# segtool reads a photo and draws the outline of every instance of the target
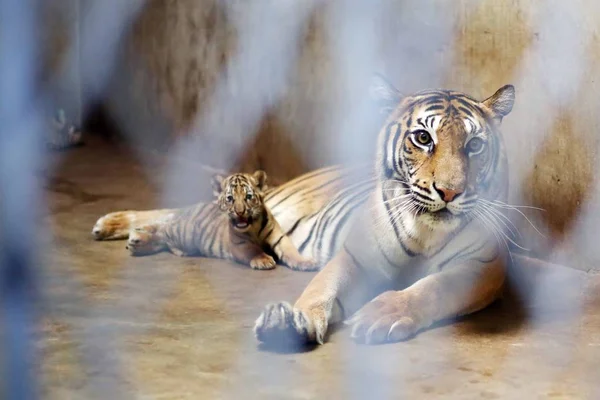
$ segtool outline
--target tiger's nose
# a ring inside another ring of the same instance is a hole
[[[435,190],[436,190],[442,199],[446,202],[450,202],[464,192],[461,190],[454,190],[442,187],[437,187],[434,185]]]

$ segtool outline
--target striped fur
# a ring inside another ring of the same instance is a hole
[[[507,188],[507,164],[499,128],[503,118],[511,111],[514,100],[514,88],[506,85],[485,101],[478,101],[462,93],[445,90],[428,90],[409,96],[403,96],[381,78],[372,90],[388,117],[379,135],[376,165],[351,169],[339,167],[324,168],[299,177],[265,193],[265,203],[286,234],[304,257],[313,258],[325,266],[314,278],[293,306],[285,302],[269,304],[256,321],[255,332],[259,340],[266,342],[276,341],[290,334],[303,341],[324,342],[329,324],[346,319],[352,327],[352,337],[368,343],[402,340],[440,320],[470,313],[486,306],[500,295],[504,280],[505,251],[499,245],[498,216],[488,209],[490,202],[505,200]],[[130,229],[146,220],[168,218],[172,210],[131,211],[109,215],[100,219],[92,232],[99,239],[124,238]],[[205,233],[201,241],[212,239]]]
[[[506,85],[485,101],[480,102],[462,93],[444,90],[431,90],[404,97],[382,79],[373,92],[378,93],[382,108],[390,113],[380,134],[373,189],[366,193],[366,199],[353,218],[353,224],[343,241],[328,244],[333,250],[333,257],[313,279],[293,306],[286,302],[268,304],[255,323],[255,334],[260,341],[271,343],[290,335],[300,341],[324,343],[329,324],[343,320],[352,327],[352,338],[369,343],[404,340],[440,320],[470,313],[486,306],[500,295],[504,281],[506,254],[496,238],[499,216],[489,209],[489,202],[504,200],[507,188],[507,165],[499,129],[502,118],[511,111],[514,98],[514,88]],[[334,230],[341,223],[330,217]],[[339,207],[331,212],[347,213]]]
[[[252,174],[238,173],[225,177],[215,175],[213,186],[217,198],[216,203],[200,204],[174,212],[169,220],[136,227],[129,235],[127,247],[131,254],[136,256],[152,254],[160,251],[167,250],[179,256],[192,256],[196,255],[229,259],[248,265],[255,269],[275,269],[276,262],[273,256],[292,269],[301,270],[314,270],[318,268],[317,263],[312,260],[301,256],[264,203],[263,190],[266,186],[266,175],[262,170]]]

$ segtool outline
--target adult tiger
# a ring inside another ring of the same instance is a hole
[[[484,228],[498,226],[498,215],[491,202],[503,200],[507,193],[507,164],[499,129],[502,120],[512,109],[515,95],[514,86],[506,85],[482,103],[457,91],[431,90],[404,97],[383,79],[375,89],[385,108],[391,111],[379,138],[375,188],[356,217],[351,230],[339,251],[312,280],[293,306],[285,302],[267,305],[255,323],[255,334],[260,341],[271,342],[291,337],[296,340],[323,343],[330,323],[344,320],[352,329],[352,338],[369,343],[404,340],[437,321],[470,313],[485,307],[500,295],[504,284],[506,254],[496,238]]]
[[[265,193],[265,203],[303,256],[314,258],[326,265],[313,279],[293,307],[285,302],[268,305],[256,321],[255,332],[259,340],[267,342],[290,336],[298,340],[323,343],[329,324],[343,320],[359,310],[348,322],[353,325],[352,336],[369,343],[404,339],[438,320],[479,310],[493,301],[499,294],[503,285],[505,253],[501,251],[497,238],[481,226],[498,225],[490,200],[505,200],[507,188],[507,167],[499,127],[503,117],[511,111],[514,100],[514,88],[508,84],[482,103],[462,93],[443,90],[431,90],[404,97],[382,78],[377,77],[373,93],[389,115],[380,135],[374,175],[356,179],[358,169],[330,167],[308,173]],[[126,238],[131,228],[173,215],[173,210],[128,211],[102,217],[92,231],[97,239]]]

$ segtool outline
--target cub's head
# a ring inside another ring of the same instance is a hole
[[[254,220],[260,216],[264,209],[263,196],[263,192],[266,188],[266,182],[267,176],[265,172],[259,170],[252,174],[240,173],[233,174],[225,177],[221,175],[214,175],[212,184],[213,188],[213,193],[218,197],[216,201],[222,211],[227,213],[234,229],[241,232],[248,230]]]
[[[441,220],[451,221],[461,219],[470,213],[479,201],[498,199],[504,195],[506,188],[506,162],[499,128],[503,118],[511,112],[515,97],[514,87],[507,84],[486,100],[478,101],[463,93],[445,90],[428,90],[404,97],[382,77],[377,76],[371,91],[388,117],[379,137],[377,171],[383,190],[384,199],[395,205],[397,209],[409,210],[415,215],[422,215],[434,221]]]

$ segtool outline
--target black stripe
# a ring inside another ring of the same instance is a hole
[[[210,242],[208,246],[208,251],[214,253],[212,249],[212,248],[217,237],[217,235],[219,224],[219,219],[213,219],[209,224],[209,228],[211,228],[211,238]],[[221,254],[217,254],[218,257]]]
[[[271,192],[269,192],[268,199],[271,199],[276,196],[280,193],[288,189],[296,189],[298,185],[308,180],[320,175],[329,173],[337,169],[342,169],[338,164],[334,166],[321,168],[321,169],[302,175],[280,186],[276,189]],[[275,207],[271,205],[270,208]]]
[[[466,108],[461,106],[459,106],[459,110],[468,116],[472,118],[474,118],[474,116],[472,112]]]
[[[303,191],[305,192],[300,192],[301,194],[305,196],[308,194],[313,193],[324,187],[342,179],[343,179],[343,176],[336,176],[336,177],[316,187]],[[299,193],[298,191],[294,191],[280,200],[275,204],[268,206],[272,209],[278,206],[283,202],[295,195],[298,195]]]
[[[335,229],[330,235],[329,239],[330,239],[328,254],[333,254],[335,250],[337,239],[341,230],[342,230],[346,223],[353,214],[356,209],[361,206],[368,199],[368,195],[361,200],[361,196],[360,195],[367,192],[371,192],[372,189],[369,189],[357,194],[350,199],[352,200],[359,199],[356,203],[349,202],[349,203],[345,204],[340,208],[340,212],[338,214],[344,213],[344,215],[341,219],[336,225]],[[321,249],[322,244],[323,234],[319,243],[319,249]],[[349,209],[345,209],[348,205],[350,205]]]
[[[306,216],[297,220],[293,225],[286,233],[287,235],[291,235],[299,225],[301,221],[305,218],[306,218]]]
[[[415,184],[416,187],[425,192],[430,194],[431,192],[431,190],[429,188],[423,187],[417,184]]]
[[[428,128],[433,129],[433,127],[432,123],[433,119],[437,116],[437,114],[433,114],[426,117],[426,121],[425,122]]]
[[[426,112],[441,110],[445,110],[446,108],[444,105],[440,104],[435,104],[437,105],[432,105],[425,109],[425,113]]]
[[[302,253],[306,246],[312,239],[316,232],[322,232],[321,226],[324,226],[324,220],[329,218],[330,214],[329,210],[331,210],[335,204],[339,203],[339,201],[343,200],[349,196],[346,193],[350,192],[351,195],[354,187],[359,186],[363,184],[363,181],[358,184],[354,185],[338,194],[335,199],[327,204],[323,209],[328,211],[322,212],[320,217],[318,219],[313,225],[308,235],[298,248],[299,252]],[[367,190],[373,190],[370,186]],[[317,233],[317,237],[319,236]]]
[[[402,166],[400,156],[399,157],[397,146],[398,148],[398,140],[399,140],[402,133],[399,124],[397,124],[397,129],[393,140],[392,149],[393,153],[392,156],[392,160],[394,167],[395,171],[400,175],[402,174]]]
[[[205,237],[210,238],[210,241],[208,245],[208,251],[212,251],[212,246],[215,240],[216,236],[216,232],[218,229],[219,225],[228,223],[228,217],[220,212],[220,210],[216,207],[210,207],[209,214],[203,217],[204,224],[203,230],[205,231]],[[197,247],[202,249],[202,244],[199,239]],[[195,242],[193,238],[197,237],[195,233],[191,239],[192,243]]]
[[[280,236],[277,240],[273,245],[272,247],[273,249],[273,252],[275,248],[286,235],[281,235],[283,236]]]
[[[467,108],[473,109],[474,108],[474,104],[469,101],[468,101],[461,97],[457,96],[453,96],[452,95],[451,100],[458,102],[461,105]]]
[[[259,230],[258,235],[264,230],[268,222],[268,215],[265,209],[263,208],[261,216],[262,220],[261,222],[261,226]]]
[[[349,250],[346,244],[344,244],[343,248],[349,256],[356,266],[360,269],[364,270],[364,268],[360,262],[358,260]]]
[[[207,215],[205,215],[204,211],[207,210],[209,215],[212,210],[214,214],[215,209],[211,207],[205,207],[207,208],[203,209],[201,213],[199,213],[198,217],[200,220],[200,222],[207,221],[205,220],[210,220]],[[204,229],[200,229],[200,234],[198,238],[198,245],[201,246],[203,245],[203,240],[206,234],[206,230]],[[200,228],[204,227],[200,224],[198,224]]]
[[[393,169],[394,168],[390,168],[388,161],[392,158],[389,154],[389,144],[391,137],[392,128],[398,124],[395,121],[387,125],[385,139],[383,142],[385,147],[384,152],[385,157],[383,157],[383,161],[384,173],[387,179],[393,176]],[[392,167],[394,166],[393,160],[392,162]]]
[[[420,197],[422,199],[430,201],[432,201],[434,200],[416,191],[412,191],[412,193],[418,197]]]

